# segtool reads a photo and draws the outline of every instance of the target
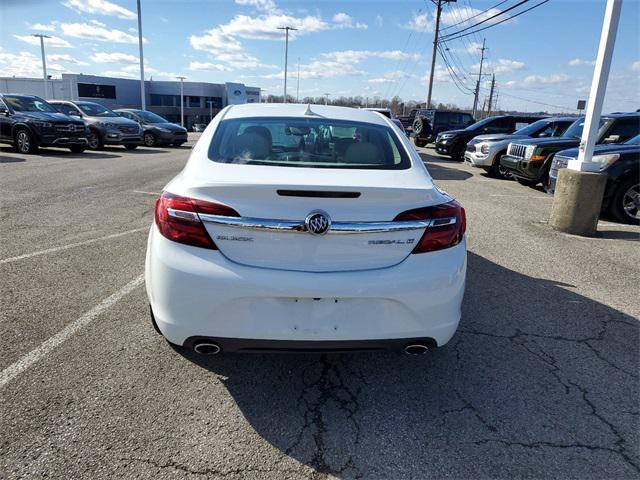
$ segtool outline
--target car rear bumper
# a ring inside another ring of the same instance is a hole
[[[466,275],[466,243],[435,252],[412,255],[399,264],[388,268],[360,271],[314,273],[251,267],[232,262],[219,252],[175,243],[162,236],[154,225],[149,236],[145,273],[147,293],[159,329],[168,340],[179,345],[188,344],[194,337],[221,338],[251,345],[255,348],[273,341],[308,342],[308,346],[319,348],[338,342],[383,341],[430,337],[439,346],[443,345],[453,336],[459,322]]]

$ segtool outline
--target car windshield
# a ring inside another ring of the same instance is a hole
[[[154,113],[147,111],[138,111],[137,110],[136,115],[140,117],[144,120],[149,123],[169,123],[168,120]]]
[[[496,117],[489,117],[485,119],[484,119],[473,124],[465,128],[464,130],[469,131],[475,131],[485,126],[495,120]]]
[[[578,138],[579,140],[582,136],[585,118],[582,118],[577,120],[567,129],[563,135],[563,137]],[[606,119],[600,118],[599,126],[598,137],[602,131],[604,126],[607,124],[610,119]]]
[[[78,103],[77,106],[81,109],[84,114],[88,116],[107,117],[114,117],[118,116],[115,112],[99,104],[87,102],[88,103]]]
[[[543,120],[539,120],[528,125],[518,130],[517,130],[512,134],[517,135],[524,135],[529,136],[533,135],[539,131],[547,126],[551,121],[544,119]]]
[[[623,143],[626,145],[640,145],[640,135],[636,135],[636,136]]]
[[[8,106],[15,111],[26,112],[35,112],[60,113],[55,108],[44,100],[38,97],[16,96],[4,96],[3,99]]]
[[[316,118],[243,118],[222,121],[216,130],[209,152],[209,158],[215,162],[239,164],[317,168],[392,169],[406,169],[410,167],[410,160],[395,132],[387,126],[366,123]]]

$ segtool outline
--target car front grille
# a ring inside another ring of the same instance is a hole
[[[84,132],[84,126],[82,125],[70,124],[56,124],[55,128],[57,132],[66,133],[74,133],[79,134]]]
[[[525,158],[525,155],[527,146],[525,145],[515,144],[511,143],[509,146],[507,154],[510,156],[518,158]]]
[[[559,156],[555,156],[550,169],[550,175],[555,178],[557,177],[558,170],[568,167],[568,162],[574,158],[569,157]]]
[[[138,127],[134,126],[119,126],[118,128],[120,132],[130,134],[135,134],[139,132],[139,131]]]

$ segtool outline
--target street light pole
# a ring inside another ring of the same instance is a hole
[[[44,38],[51,38],[50,36],[42,34],[33,34],[34,37],[40,37],[41,52],[43,72],[44,88],[44,96],[46,101],[48,95],[48,80],[46,66],[46,62],[44,44]]]
[[[184,129],[184,97],[183,82],[186,77],[184,76],[175,77],[180,80],[180,103],[181,121],[181,125]]]
[[[297,79],[296,98],[296,103],[299,103],[299,96],[300,76],[300,59],[298,56],[297,71]]]
[[[295,31],[299,29],[293,27],[287,26],[277,28],[281,30],[285,30],[285,57],[284,80],[284,98],[283,103],[287,103],[287,78],[288,56],[288,45],[289,33],[290,29]]]
[[[141,102],[141,109],[146,111],[146,100],[145,89],[144,70],[143,47],[142,27],[141,12],[141,0],[137,0],[138,39],[139,43],[139,51],[140,73]]]
[[[330,94],[328,93],[324,93],[325,99],[325,105],[328,105],[328,98]]]
[[[210,117],[210,121],[213,120],[213,116],[212,107],[213,101],[207,101],[207,102],[209,105]]]

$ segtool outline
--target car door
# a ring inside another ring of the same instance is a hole
[[[0,98],[0,139],[4,141],[10,141],[12,138],[11,133],[13,120],[11,119],[12,114],[4,102]]]

